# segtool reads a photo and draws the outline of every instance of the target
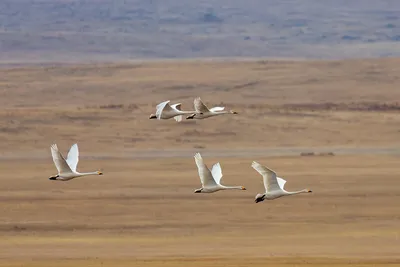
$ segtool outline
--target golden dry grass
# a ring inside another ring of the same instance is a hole
[[[91,170],[100,167],[104,170],[105,176],[83,178],[69,182],[50,182],[46,178],[55,172],[50,161],[27,161],[22,167],[19,161],[2,162],[1,197],[0,209],[2,213],[0,256],[6,262],[25,262],[23,266],[27,266],[30,259],[53,262],[67,259],[90,263],[113,260],[146,259],[156,267],[165,256],[174,265],[188,258],[188,266],[198,266],[198,262],[189,260],[205,258],[208,264],[228,261],[242,267],[245,262],[275,262],[276,257],[288,258],[289,263],[303,261],[296,258],[310,257],[316,266],[327,266],[328,260],[318,260],[319,257],[345,259],[364,259],[364,263],[379,261],[394,262],[398,257],[397,245],[399,241],[398,216],[399,158],[394,156],[337,156],[330,157],[204,158],[209,165],[219,159],[223,168],[225,185],[246,185],[247,191],[221,192],[217,194],[193,194],[193,190],[199,187],[199,181],[192,157],[176,159],[118,160],[81,161],[80,170]],[[310,187],[314,193],[254,204],[254,195],[263,190],[261,178],[249,165],[253,159],[270,166],[287,179],[287,189],[292,190]],[[343,260],[338,263],[348,264],[350,260]],[[128,263],[120,261],[121,267]]]
[[[88,155],[102,153],[111,154],[148,149],[194,149],[259,148],[261,143],[266,147],[296,147],[327,146],[350,147],[365,146],[379,147],[399,145],[399,125],[400,74],[400,59],[379,59],[381,60],[317,61],[204,62],[159,62],[128,65],[91,65],[56,67],[0,69],[0,118],[3,122],[0,128],[0,149],[8,156],[20,156],[26,149],[36,156],[48,155],[48,144],[54,141],[61,142],[60,147],[64,148],[72,142],[79,141]],[[201,96],[207,105],[222,105],[239,112],[240,116],[224,116],[203,121],[188,121],[178,124],[173,120],[163,121],[148,120],[150,113],[155,113],[155,105],[165,100],[183,103],[183,109],[192,109],[194,96]],[[336,104],[333,111],[327,103]]]
[[[10,69],[1,70],[0,149],[0,209],[2,216],[0,223],[0,266],[303,266],[374,266],[390,264],[398,266],[399,232],[398,228],[399,178],[399,114],[396,102],[399,97],[399,59],[332,62],[258,62],[212,63],[198,62],[149,63],[136,65],[113,65]],[[224,116],[196,122],[155,121],[147,119],[157,103],[167,99],[183,102],[183,108],[191,108],[193,97],[199,95],[210,105],[223,105],[240,111],[238,116]],[[105,176],[83,178],[67,182],[54,182],[46,179],[56,172],[49,154],[49,146],[55,140],[65,155],[72,142],[78,142],[81,150],[81,161],[78,167],[81,171],[104,170]],[[254,204],[254,195],[263,190],[261,178],[250,166],[252,159],[266,164],[288,180],[287,189],[294,190],[309,186],[314,193]],[[219,192],[215,194],[192,194],[199,182],[193,156],[196,151],[201,152],[208,165],[220,160],[223,169],[225,185],[246,185],[247,191]],[[326,147],[350,155],[302,157],[297,155],[302,151],[322,150]],[[327,102],[337,104],[337,110],[328,109]],[[377,155],[390,150],[394,155]],[[294,156],[281,156],[291,151]]]
[[[3,89],[0,93],[1,107],[26,106],[89,106],[107,104],[137,104],[142,107],[151,106],[166,98],[192,102],[193,96],[201,94],[204,98],[212,93],[213,99],[207,100],[215,104],[222,102],[242,107],[246,105],[273,105],[306,103],[311,104],[330,102],[337,103],[345,103],[369,101],[378,102],[394,102],[400,100],[400,93],[397,86],[400,81],[400,59],[349,60],[339,61],[281,61],[267,60],[243,62],[184,61],[120,64],[83,65],[59,67],[40,67],[0,69],[1,76],[0,85]]]
[[[25,261],[18,261],[8,262],[3,266],[0,261],[0,266],[14,267],[21,266],[39,267],[56,266],[64,267],[69,266],[83,266],[87,267],[98,266],[126,267],[131,266],[151,266],[184,267],[188,266],[193,267],[226,267],[224,266],[240,267],[255,266],[253,267],[270,266],[284,267],[289,266],[316,266],[320,267],[341,266],[366,267],[373,266],[400,266],[399,261],[383,260],[340,260],[328,258],[254,258],[238,258],[234,259],[220,258],[170,258],[166,259],[124,260],[102,260],[98,259],[72,260],[67,259],[59,260]]]

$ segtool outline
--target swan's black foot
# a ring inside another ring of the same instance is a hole
[[[255,203],[258,203],[264,200],[261,198],[257,198],[256,200],[255,198]]]
[[[50,177],[49,180],[58,180],[56,179],[60,176],[57,175],[57,176]]]

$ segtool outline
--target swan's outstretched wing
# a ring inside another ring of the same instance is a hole
[[[76,171],[79,159],[79,155],[78,146],[77,144],[73,144],[70,149],[68,153],[66,161],[69,166],[70,167],[72,171]]]
[[[216,112],[221,111],[222,111],[226,108],[224,107],[214,107],[210,109],[210,111],[214,112],[218,111]]]
[[[277,180],[276,173],[272,170],[262,165],[257,162],[253,161],[252,165],[251,166],[258,172],[263,176],[263,180],[266,191],[267,192],[276,190],[280,190],[281,188]]]
[[[178,104],[171,105],[171,108],[177,110],[177,111],[181,111],[181,103],[176,103]],[[179,116],[175,116],[174,118],[177,122],[181,122],[183,120],[183,116],[181,115],[177,115]]]
[[[59,151],[57,146],[58,145],[55,144],[51,145],[51,150],[53,161],[59,173],[65,173],[72,172],[71,169],[62,155]]]
[[[217,184],[221,184],[221,180],[222,176],[223,176],[221,167],[219,162],[215,164],[212,167],[211,172],[214,179]]]
[[[162,113],[164,111],[172,110],[172,109],[168,103],[171,101],[169,100],[167,101],[165,101],[161,103],[156,106],[156,114],[155,114],[158,120],[159,119],[160,121]]]
[[[173,109],[177,109],[175,110],[181,111],[181,103],[179,103],[171,105],[172,110]]]
[[[201,101],[200,97],[198,97],[194,99],[194,107],[196,112],[201,113],[207,113],[209,110],[207,106]]]
[[[198,171],[201,182],[203,187],[207,187],[214,186],[216,185],[215,179],[214,181],[212,174],[206,165],[205,165],[201,156],[200,153],[196,153],[194,157],[195,159],[196,164],[198,168]]]
[[[285,187],[286,180],[282,179],[284,178],[277,177],[277,181],[281,189],[284,190],[284,185]]]

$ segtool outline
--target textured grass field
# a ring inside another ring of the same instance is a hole
[[[3,264],[24,262],[23,266],[35,266],[35,259],[38,265],[63,261],[77,267],[79,263],[95,265],[104,260],[106,264],[131,264],[157,266],[165,259],[173,266],[185,263],[189,266],[199,266],[199,261],[212,266],[218,262],[235,266],[244,266],[250,262],[261,264],[300,264],[310,262],[316,266],[329,266],[330,258],[344,265],[359,262],[396,262],[398,255],[399,232],[398,227],[398,166],[399,156],[361,156],[242,158],[204,158],[209,165],[219,160],[222,165],[225,185],[244,185],[248,190],[224,192],[217,194],[193,194],[194,189],[200,186],[193,158],[132,160],[112,160],[82,161],[79,167],[83,170],[103,169],[105,175],[83,178],[67,182],[51,182],[46,178],[55,172],[50,160],[24,161],[24,165],[17,161],[2,162],[1,197],[0,209],[2,213],[0,251]],[[313,193],[284,198],[257,204],[253,202],[255,194],[263,191],[262,178],[250,166],[252,159],[278,170],[279,175],[287,178],[287,190],[311,188]]]
[[[198,62],[152,63],[136,65],[114,65],[5,69],[0,70],[0,119],[0,171],[0,266],[287,266],[368,266],[399,265],[398,249],[399,239],[399,127],[400,115],[398,110],[399,84],[398,59],[385,60],[326,62],[252,62],[232,63]],[[238,116],[223,116],[195,122],[156,121],[147,119],[157,103],[169,99],[183,102],[183,108],[190,108],[194,96],[201,96],[208,106],[222,104],[239,112]],[[74,141],[79,143],[81,159],[77,170],[86,171],[102,170],[105,175],[88,177],[65,182],[47,180],[56,171],[51,159],[49,145],[56,141],[64,155]],[[249,166],[253,160],[269,166],[287,180],[286,189],[291,190],[310,188],[312,193],[255,204],[254,196],[263,190],[262,177]],[[200,184],[193,156],[199,150],[209,166],[219,160],[224,174],[223,181],[226,185],[244,185],[248,190],[200,194],[192,193]],[[335,151],[334,156],[300,156],[300,152]]]
[[[288,62],[282,61],[236,62],[161,62],[131,65],[94,65],[55,67],[0,69],[0,118],[3,123],[0,128],[0,146],[3,156],[24,156],[25,150],[36,157],[48,155],[48,145],[56,140],[65,151],[72,142],[80,142],[87,155],[98,154],[105,156],[146,149],[232,149],[287,147],[391,147],[400,145],[399,132],[400,66],[398,58],[377,60],[358,60],[323,62],[313,61]],[[193,98],[199,95],[208,106],[221,105],[238,112],[239,116],[223,116],[203,121],[188,121],[178,124],[173,120],[163,121],[148,120],[149,115],[155,112],[155,105],[169,99],[172,103],[181,102],[184,110],[193,109]]]

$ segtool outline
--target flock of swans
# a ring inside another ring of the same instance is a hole
[[[173,118],[178,122],[182,121],[182,116],[186,114],[191,114],[185,118],[188,119],[203,119],[219,115],[228,114],[239,114],[232,110],[226,111],[224,107],[214,107],[210,109],[205,105],[198,96],[194,101],[194,111],[181,111],[181,103],[170,105],[169,100],[161,103],[156,106],[156,114],[151,114],[149,119],[169,119]]]
[[[170,105],[168,100],[157,105],[156,110],[156,114],[151,114],[150,119],[169,119],[173,118],[178,122],[182,121],[182,116],[188,113],[187,119],[203,119],[224,114],[238,114],[234,111],[225,111],[225,107],[214,107],[210,109],[198,97],[194,101],[194,111],[181,111],[181,103]],[[50,180],[67,181],[79,177],[91,175],[103,175],[100,171],[81,173],[77,171],[77,167],[79,159],[79,152],[77,144],[72,145],[65,159],[58,149],[57,145],[54,144],[50,146],[53,161],[59,173],[49,178]],[[284,189],[285,180],[277,176],[277,173],[253,160],[251,167],[257,171],[262,176],[265,189],[265,193],[260,193],[255,196],[256,203],[266,200],[272,200],[283,196],[287,196],[302,193],[309,193],[313,191],[305,189],[299,191],[289,192]],[[241,190],[246,190],[245,186],[226,186],[221,184],[221,180],[223,175],[220,163],[216,163],[212,166],[211,170],[206,166],[200,153],[196,153],[194,157],[202,187],[194,191],[194,193],[213,193],[222,190],[228,190],[232,189]]]

